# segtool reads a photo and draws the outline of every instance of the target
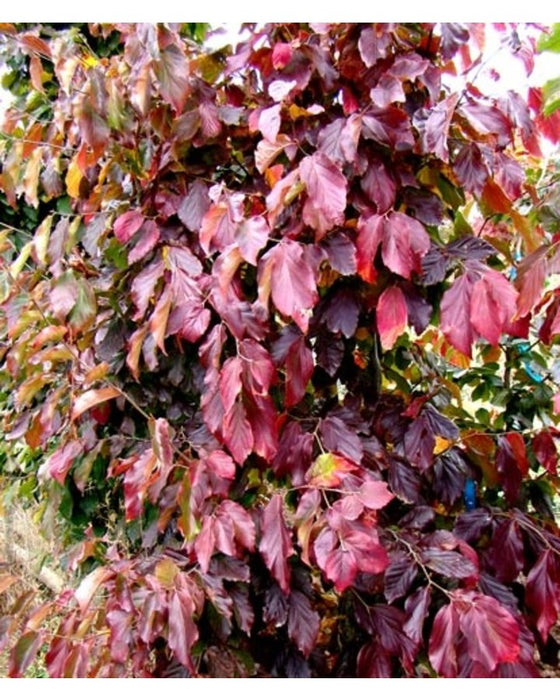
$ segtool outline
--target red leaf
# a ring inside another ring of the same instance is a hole
[[[292,150],[296,147],[293,140],[285,134],[279,134],[274,142],[263,139],[258,143],[255,152],[255,164],[259,173],[263,174],[282,152],[285,151],[289,158],[292,154]],[[283,166],[274,166],[281,168]]]
[[[303,593],[294,589],[290,595],[289,600],[288,623],[288,634],[305,657],[309,656],[315,645],[320,626],[320,615],[313,609],[310,599]]]
[[[536,626],[544,643],[547,639],[551,628],[557,621],[560,611],[560,580],[558,563],[554,560],[555,554],[549,550],[544,550],[540,555],[536,563],[531,569],[527,577],[525,602],[536,619]]]
[[[393,347],[399,336],[405,331],[408,321],[408,317],[406,301],[403,293],[400,287],[392,286],[385,289],[379,298],[376,309],[376,320],[382,348],[384,351],[389,350]]]
[[[259,550],[268,568],[280,586],[283,592],[287,594],[290,590],[290,570],[287,559],[293,552],[290,533],[285,523],[283,513],[283,502],[280,494],[275,494],[262,512],[261,523],[261,536],[259,544]]]
[[[516,310],[516,304],[518,293],[504,276],[492,270],[487,270],[483,276],[473,285],[471,293],[471,303],[470,317],[472,326],[475,331],[493,345],[497,345],[501,335],[507,325],[514,317]]]
[[[384,108],[371,107],[362,117],[363,123],[363,133],[366,138],[370,138],[382,144],[398,151],[408,150],[414,147],[414,139],[408,114],[403,110],[393,105],[390,105]]]
[[[182,201],[178,209],[177,214],[182,223],[189,229],[194,232],[199,233],[201,228],[203,218],[210,206],[211,201],[208,195],[208,188],[204,182],[196,179],[190,187],[186,196]]]
[[[204,100],[200,103],[197,109],[200,116],[200,129],[202,136],[206,139],[212,139],[219,135],[222,127],[219,117],[218,108],[213,102]]]
[[[233,610],[238,627],[248,635],[250,635],[255,616],[252,602],[249,597],[249,593],[246,586],[237,584],[230,589],[230,594],[233,604]]]
[[[449,152],[447,142],[451,121],[459,98],[459,94],[452,94],[444,100],[438,103],[435,107],[431,109],[423,129],[422,134],[423,148],[425,153],[433,152],[438,157],[445,163],[449,163]]]
[[[63,485],[66,477],[75,459],[84,452],[84,448],[81,442],[77,440],[73,440],[67,444],[57,449],[41,466],[38,471],[38,476],[41,477],[47,475]]]
[[[239,504],[230,500],[224,500],[215,512],[217,522],[229,520],[232,526],[234,539],[246,549],[254,552],[256,535],[255,525],[249,513]],[[226,554],[234,555],[236,550],[232,547],[228,547],[233,551],[229,551],[219,550]],[[217,547],[220,549],[220,543],[218,537]]]
[[[532,442],[532,448],[538,460],[551,476],[557,476],[558,456],[557,449],[551,434],[548,430],[543,430],[533,437]]]
[[[113,228],[116,236],[120,243],[124,244],[128,242],[140,228],[144,222],[145,218],[141,212],[137,210],[130,210],[121,215],[115,220]]]
[[[280,103],[261,111],[258,120],[258,127],[267,141],[271,142],[275,142],[281,125],[281,115],[280,117],[281,107]]]
[[[316,230],[316,240],[320,240],[328,231],[344,222],[344,213],[346,206],[346,179],[342,173],[326,155],[317,151],[313,156],[307,156],[300,162],[300,177],[306,187],[308,196],[303,209],[303,222]]]
[[[142,270],[134,279],[131,286],[131,296],[137,310],[132,319],[136,321],[143,317],[154,295],[156,286],[163,275],[164,271],[164,266],[162,260],[155,260],[145,267]]]
[[[376,275],[374,264],[375,259],[378,248],[384,236],[385,221],[384,217],[375,214],[365,219],[360,219],[358,227],[358,237],[356,242],[357,256],[357,271],[364,281],[369,282],[374,282]]]
[[[401,212],[394,211],[386,218],[385,233],[382,248],[383,262],[391,270],[409,280],[412,272],[421,272],[421,259],[428,251],[430,247],[430,239],[423,226],[416,220]]]
[[[389,210],[393,205],[395,201],[397,187],[394,178],[389,170],[382,160],[374,157],[370,160],[368,169],[361,181],[360,186],[377,208],[377,214],[383,214]]]
[[[237,356],[228,358],[225,362],[220,372],[219,388],[223,406],[225,413],[229,413],[233,406],[242,389],[241,375],[243,367],[241,358]]]
[[[362,30],[358,42],[358,47],[361,59],[368,68],[373,67],[379,58],[385,58],[390,44],[390,39],[389,35],[380,30],[379,26],[374,27],[367,27]]]
[[[450,288],[444,292],[441,303],[441,329],[448,341],[464,355],[471,358],[471,349],[474,338],[470,317],[471,311],[471,304],[472,284],[468,274],[462,274],[453,283]]]
[[[77,118],[81,134],[84,140],[93,150],[96,154],[102,152],[107,145],[111,131],[106,121],[100,112],[96,108],[92,99],[88,96],[84,95],[78,108],[77,113]]]
[[[291,45],[283,42],[278,42],[274,44],[272,55],[272,65],[277,70],[281,70],[287,66],[291,59],[293,51]]]
[[[284,239],[262,257],[258,267],[259,301],[262,306],[267,307],[270,293],[277,309],[283,314],[293,319],[304,334],[307,332],[309,322],[308,313],[313,307],[318,299],[314,273],[310,265],[304,256],[304,249],[302,245],[289,239]]]
[[[319,566],[330,580],[334,582],[336,590],[341,593],[354,583],[355,578],[358,572],[358,566],[354,555],[349,551],[338,546],[339,542],[336,533],[328,528],[325,528],[319,535],[315,541],[313,547],[316,559]]]
[[[525,443],[522,434],[515,432],[510,432],[505,436],[505,440],[508,442],[518,468],[523,476],[527,476],[530,464],[527,455]]]
[[[505,520],[498,525],[493,536],[491,548],[489,554],[496,577],[499,581],[510,582],[516,580],[525,563],[523,539],[519,530],[519,526],[515,520]]]
[[[460,110],[467,118],[475,129],[481,134],[496,134],[498,138],[498,142],[500,146],[506,146],[511,141],[512,133],[512,125],[507,116],[496,107],[490,104],[480,102],[476,102],[472,99],[469,99],[461,104]]]
[[[314,371],[314,361],[312,352],[305,337],[293,326],[284,328],[278,341],[274,344],[273,353],[273,358],[277,366],[284,364],[286,375],[286,394],[285,398],[286,408],[295,405],[304,397],[308,383]]]
[[[386,483],[382,481],[366,481],[360,488],[358,495],[359,500],[367,507],[375,510],[379,510],[386,506],[394,497],[394,496],[389,490]]]
[[[130,653],[130,649],[134,641],[134,636],[132,632],[133,613],[129,612],[117,607],[107,612],[107,621],[110,631],[110,645],[111,659],[117,663],[125,663],[129,657]]]
[[[270,229],[266,220],[263,216],[254,216],[243,220],[236,231],[235,238],[243,259],[253,265],[257,266],[257,257],[258,253],[266,244],[270,233]]]
[[[357,148],[359,140],[361,128],[361,119],[358,115],[354,115],[347,119],[336,119],[322,129],[318,137],[318,148],[323,153],[335,164],[342,167],[347,163],[351,163],[355,161],[357,154]]]
[[[494,598],[474,592],[462,592],[454,604],[459,612],[459,626],[466,639],[469,656],[472,660],[481,664],[489,671],[493,671],[499,663],[515,662],[519,656],[520,649],[519,642],[519,626],[511,613],[497,602]]]
[[[365,524],[360,520],[345,520],[340,508],[332,507],[328,514],[330,525],[324,528],[315,541],[313,546],[316,559],[319,566],[328,578],[334,582],[336,590],[341,592],[353,584],[356,576],[361,571],[372,574],[380,574],[387,568],[389,561],[384,547],[380,544],[376,529],[370,523]],[[333,525],[337,529],[330,529]]]
[[[139,235],[139,239],[132,249],[129,251],[128,258],[129,266],[139,261],[152,251],[159,241],[160,237],[160,230],[156,223],[150,220],[143,223],[138,233]]]
[[[277,627],[281,627],[286,623],[288,616],[288,599],[280,589],[277,584],[273,582],[271,586],[266,589],[265,596],[265,602],[263,610],[263,619],[267,624],[272,623]]]
[[[438,674],[449,678],[456,677],[457,673],[457,658],[455,646],[456,639],[459,629],[459,618],[453,604],[447,604],[438,611],[434,619],[429,641],[429,656],[430,662]]]
[[[546,254],[548,250],[548,246],[542,246],[522,261],[518,268],[518,275],[516,280],[516,284],[519,288],[520,292],[517,301],[517,316],[521,318],[529,314],[541,299],[544,291],[544,284],[547,276],[548,268]]]
[[[112,577],[112,573],[107,566],[99,566],[84,577],[75,591],[74,594],[79,606],[81,614],[84,615],[88,609],[92,599],[101,585],[110,578]]]
[[[278,416],[272,400],[268,395],[262,396],[246,397],[245,404],[248,420],[251,426],[254,441],[253,448],[254,453],[259,455],[269,462],[273,460],[276,455],[278,448]]]
[[[514,503],[517,499],[522,479],[528,468],[528,461],[522,436],[515,433],[510,433],[506,436],[500,436],[498,439],[498,447],[495,460],[497,471],[507,499],[510,503]]]
[[[205,460],[207,467],[217,474],[221,478],[232,480],[235,476],[236,470],[236,466],[231,457],[221,450],[214,450]]]
[[[158,60],[154,61],[154,72],[159,82],[160,92],[162,97],[171,104],[177,113],[181,112],[183,108],[190,90],[189,71],[188,63],[186,57],[178,46],[171,44],[161,51]]]
[[[382,256],[384,264],[392,271],[410,280],[412,272],[421,272],[422,259],[430,247],[430,239],[423,226],[416,220],[401,212],[393,211],[387,215],[381,216],[375,214],[365,219],[361,219],[358,228],[357,250],[358,256],[358,272],[365,281],[372,282],[375,278],[375,271],[373,265],[378,246],[382,244]]]
[[[199,638],[198,628],[194,620],[195,610],[195,605],[189,591],[182,588],[177,590],[173,590],[170,595],[168,613],[168,634],[167,643],[180,663],[194,673],[195,671],[190,653],[194,644]]]
[[[276,381],[276,371],[270,355],[259,343],[252,339],[245,339],[240,342],[239,347],[240,356],[242,359],[243,381],[243,385],[246,390],[251,393],[254,398],[261,397],[268,397],[270,386]]]
[[[239,223],[242,219],[242,213],[240,209],[240,205],[239,196],[230,196],[225,199],[212,204],[205,213],[201,223],[200,234],[200,244],[206,255],[215,251],[223,251],[230,245],[235,242],[235,236]]]
[[[391,660],[389,655],[377,641],[370,641],[362,646],[357,657],[357,677],[362,678],[389,678],[393,677],[393,672]]]
[[[253,448],[254,441],[251,426],[247,418],[246,412],[242,402],[239,399],[232,407],[230,411],[225,415],[223,425],[223,435],[225,444],[238,464],[242,465],[251,452]]]
[[[301,428],[300,424],[296,422],[288,422],[285,426],[281,435],[277,453],[274,460],[273,466],[275,473],[279,476],[289,474],[294,485],[299,485],[303,484],[305,480],[304,476],[312,462],[313,436],[309,433],[304,433]]]
[[[214,521],[212,516],[205,515],[203,520],[201,528],[194,543],[194,548],[198,562],[203,573],[208,571],[210,560],[215,551],[216,539],[214,529]]]

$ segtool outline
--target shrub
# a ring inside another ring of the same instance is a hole
[[[541,153],[541,136],[558,136],[558,113],[546,107],[547,91],[486,96],[477,86],[485,25],[361,24],[253,26],[235,50],[204,51],[200,25],[1,25],[13,100],[4,122],[2,166],[1,376],[6,455],[20,454],[2,468],[4,495],[36,501],[44,525],[57,533],[58,555],[79,582],[50,603],[14,609],[2,619],[3,643],[14,636],[9,673],[20,676],[43,644],[50,676],[537,676],[534,651],[549,652],[560,603],[560,540],[553,510],[558,486],[556,333],[560,332],[558,229],[554,172]],[[535,30],[508,24],[497,29],[530,71]],[[54,631],[44,622],[50,615],[62,620]]]

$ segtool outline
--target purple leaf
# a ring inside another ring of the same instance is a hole
[[[384,573],[384,591],[387,602],[391,603],[407,594],[418,573],[418,565],[408,557],[404,555],[393,555],[387,568]]]
[[[354,431],[351,430],[344,421],[335,416],[330,416],[320,421],[319,428],[322,441],[324,446],[328,451],[335,452],[347,458],[357,464],[361,462],[363,455],[363,449],[361,441]]]
[[[288,634],[305,657],[309,656],[315,645],[320,626],[320,616],[313,608],[311,602],[308,597],[298,590],[293,590],[290,595],[289,600],[288,627]]]

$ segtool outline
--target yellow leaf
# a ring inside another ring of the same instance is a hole
[[[164,355],[167,355],[164,342],[168,319],[171,308],[172,302],[170,294],[164,291],[159,300],[150,319],[149,325],[150,331],[156,344],[160,349]]]
[[[155,576],[164,588],[173,588],[175,577],[179,573],[179,569],[176,564],[169,559],[162,559],[155,565]]]
[[[543,237],[542,232],[538,227],[531,224],[528,218],[513,209],[510,214],[513,223],[515,227],[520,234],[522,238],[528,253],[535,251],[543,242]]]
[[[82,62],[83,60],[83,65],[88,68],[92,68],[96,67],[99,63],[99,60],[94,56],[92,55],[88,55],[83,57]]]
[[[15,261],[11,264],[9,269],[11,277],[15,279],[20,274],[26,263],[28,259],[31,252],[32,246],[32,242],[27,242],[23,247]]]
[[[67,191],[70,197],[75,198],[79,198],[80,194],[80,185],[83,176],[77,161],[76,155],[72,160],[68,168],[65,180]]]
[[[142,349],[143,343],[148,331],[148,324],[144,324],[133,333],[129,341],[129,348],[126,359],[126,363],[137,382],[139,379],[139,372],[138,370],[140,355]]]
[[[44,219],[36,230],[33,241],[35,254],[37,259],[42,265],[46,265],[48,261],[47,256],[48,246],[53,219],[53,215],[51,214]]]
[[[19,410],[29,404],[37,393],[49,382],[50,378],[43,374],[39,374],[28,379],[21,384],[18,389],[15,396],[15,405]]]
[[[87,372],[84,381],[85,385],[90,385],[99,380],[104,378],[107,374],[109,370],[109,365],[107,362],[103,362],[97,365]]]
[[[441,436],[436,435],[435,440],[435,444],[433,452],[434,455],[438,455],[447,450],[453,443],[453,441],[447,439]]]
[[[26,201],[33,207],[39,207],[39,201],[37,193],[38,190],[39,176],[42,159],[42,148],[37,148],[32,153],[27,162],[23,179],[23,184]]]

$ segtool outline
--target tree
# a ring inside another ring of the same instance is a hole
[[[4,80],[15,96],[2,132],[2,398],[6,460],[2,473],[4,498],[25,497],[40,509],[43,526],[55,530],[75,586],[40,607],[21,603],[2,619],[3,644],[10,650],[10,675],[20,675],[44,644],[51,676],[536,676],[535,649],[546,657],[560,606],[560,537],[553,513],[558,482],[556,438],[560,397],[555,342],[560,326],[557,184],[554,162],[542,158],[541,138],[559,138],[552,88],[492,98],[476,87],[486,26],[449,24],[256,25],[236,49],[205,52],[200,25],[1,25],[9,72]],[[530,72],[538,28],[499,25],[496,30]],[[556,29],[543,40],[553,49]]]

